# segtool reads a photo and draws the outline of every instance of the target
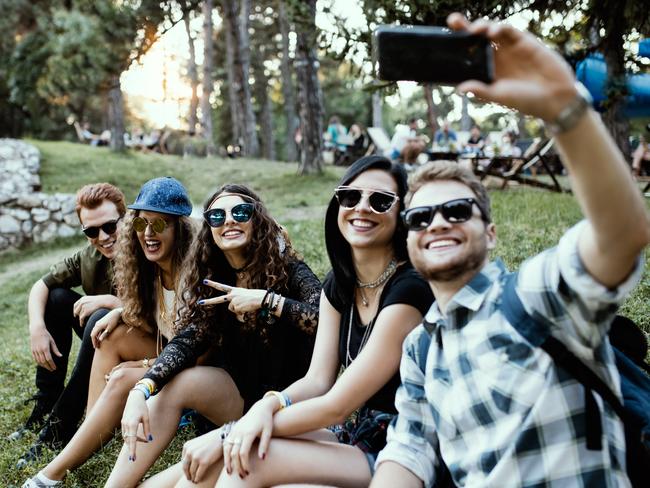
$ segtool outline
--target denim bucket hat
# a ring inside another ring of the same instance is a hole
[[[144,183],[134,203],[128,206],[129,209],[135,210],[150,211],[181,216],[189,216],[192,211],[192,206],[185,187],[179,181],[174,178],[168,176],[153,179]]]

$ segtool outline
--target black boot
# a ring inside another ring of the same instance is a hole
[[[37,394],[27,400],[27,402],[35,400],[35,405],[29,417],[23,426],[20,427],[8,436],[8,440],[16,440],[20,439],[29,431],[36,432],[42,425],[45,418],[51,411],[56,399],[48,396]]]

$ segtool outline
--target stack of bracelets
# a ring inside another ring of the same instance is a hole
[[[273,314],[276,312],[281,299],[281,295],[275,293],[272,289],[268,289],[265,294],[261,303],[261,307],[258,316],[263,320],[270,325],[275,322],[275,317]]]
[[[143,393],[146,401],[147,401],[156,390],[155,384],[152,379],[144,378],[139,380],[132,389],[132,391],[139,391]]]
[[[290,397],[286,393],[272,390],[265,393],[263,397],[264,398],[271,396],[273,396],[277,398],[280,404],[280,410],[289,407],[292,403]]]

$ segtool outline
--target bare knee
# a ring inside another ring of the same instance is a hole
[[[103,393],[108,396],[115,396],[124,397],[129,390],[136,384],[134,379],[136,368],[120,368],[110,373],[110,376]]]

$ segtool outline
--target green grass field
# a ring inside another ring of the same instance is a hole
[[[129,202],[133,201],[141,184],[152,177],[170,175],[178,178],[187,186],[194,204],[199,205],[217,187],[226,182],[247,183],[259,192],[278,221],[286,226],[296,247],[319,276],[323,277],[329,267],[324,247],[323,228],[324,209],[342,172],[340,168],[328,168],[322,176],[296,177],[296,165],[258,160],[189,159],[153,154],[131,153],[116,156],[103,148],[96,148],[70,143],[31,141],[42,151],[41,178],[44,192],[73,192],[83,184],[98,181],[108,181],[122,187]],[[23,403],[34,391],[33,379],[34,369],[29,350],[26,315],[27,294],[33,282],[45,273],[50,264],[83,244],[83,238],[70,238],[0,255],[0,410],[0,487],[18,486],[47,462],[55,453],[48,452],[39,464],[20,471],[14,468],[15,462],[30,444],[34,437],[14,443],[5,440],[6,436],[28,416],[31,406]],[[515,268],[527,257],[555,244],[564,231],[580,219],[581,215],[577,205],[571,196],[524,188],[516,188],[505,191],[492,191],[494,220],[497,224],[499,242],[493,256],[502,258],[509,268]],[[66,478],[65,487],[102,486],[109,473],[119,447],[117,442],[112,444]],[[650,332],[650,267],[647,263],[642,283],[625,303],[621,312],[640,323],[646,332]],[[181,444],[192,432],[184,432],[153,468],[158,470],[179,460]],[[650,252],[646,250],[646,263]]]

